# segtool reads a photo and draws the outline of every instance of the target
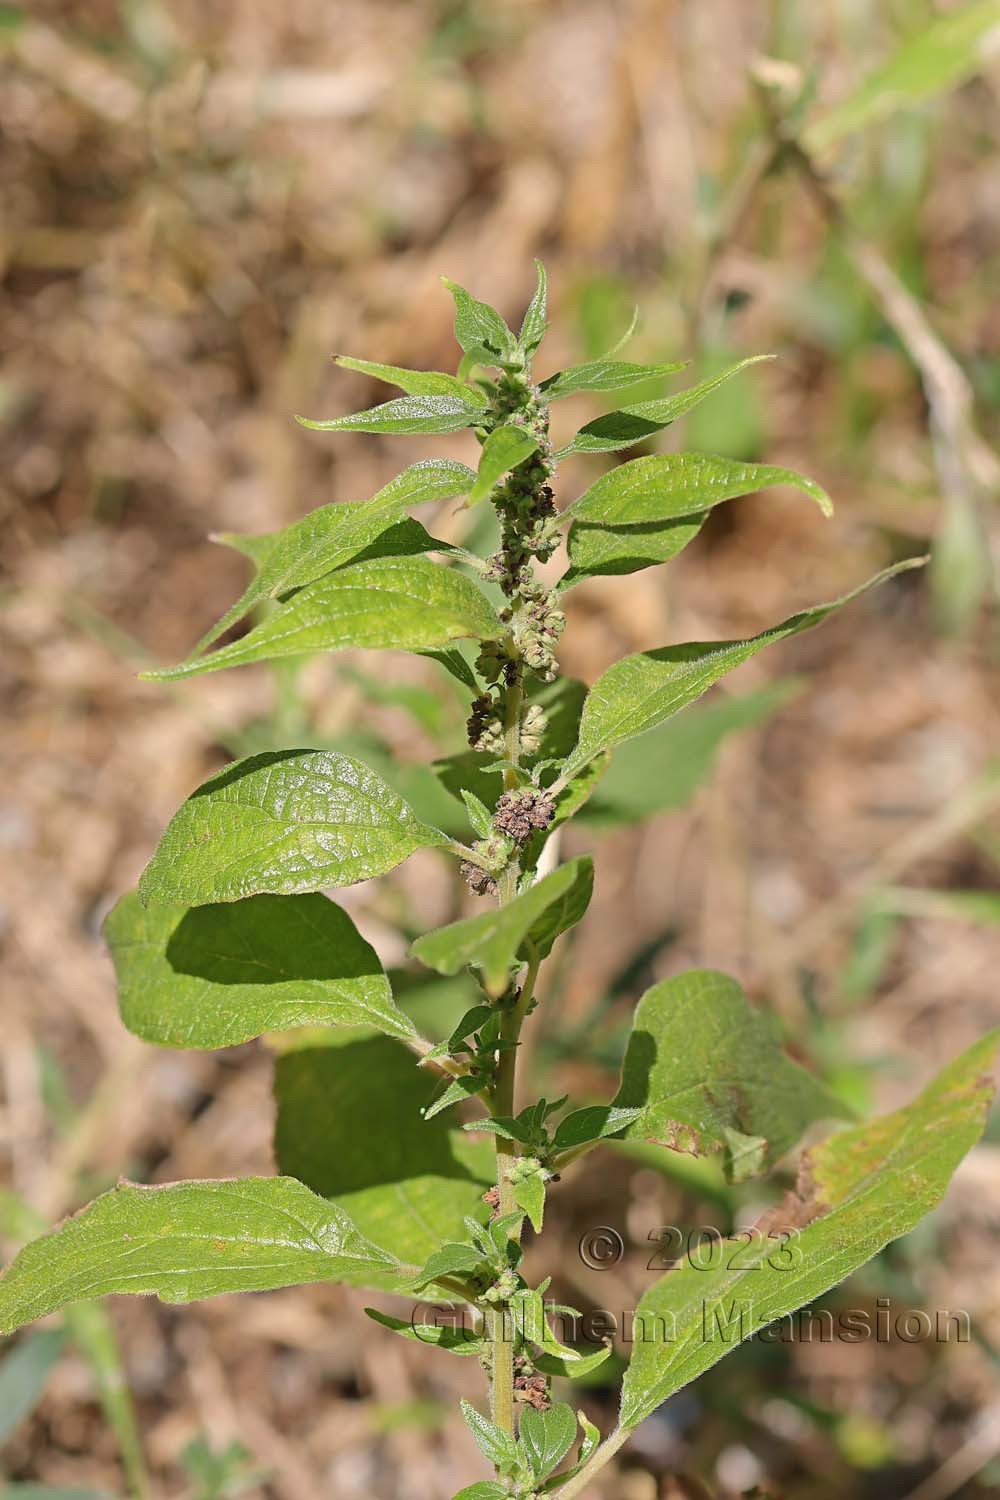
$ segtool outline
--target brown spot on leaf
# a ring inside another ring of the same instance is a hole
[[[806,1152],[799,1165],[795,1189],[786,1192],[782,1201],[762,1214],[754,1227],[764,1236],[786,1230],[800,1230],[830,1210],[829,1206],[819,1197],[811,1166],[810,1154]]]
[[[699,1133],[692,1127],[680,1121],[667,1121],[655,1135],[655,1143],[677,1152],[697,1156],[702,1154]]]

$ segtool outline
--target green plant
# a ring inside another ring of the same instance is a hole
[[[456,376],[342,359],[341,364],[402,388],[404,396],[358,414],[304,425],[328,431],[437,434],[472,428],[481,443],[478,471],[444,459],[417,462],[368,501],[326,505],[277,535],[226,538],[254,563],[252,584],[181,666],[147,675],[175,679],[245,663],[358,646],[400,649],[431,656],[469,698],[468,749],[437,768],[467,809],[468,843],[430,826],[374,769],[340,751],[302,748],[250,755],[209,778],[178,810],[135,892],[122,898],[106,922],[126,1026],[159,1045],[212,1048],[294,1028],[313,1028],[278,1059],[278,1177],[147,1186],[124,1183],[21,1252],[0,1281],[0,1332],[82,1299],[115,1292],[153,1293],[171,1302],[315,1281],[339,1281],[463,1309],[458,1325],[419,1312],[409,1319],[371,1311],[380,1325],[482,1364],[491,1415],[464,1401],[463,1414],[497,1476],[462,1490],[464,1500],[580,1494],[646,1415],[745,1337],[821,1294],[914,1225],[939,1199],[953,1169],[982,1131],[995,1034],[949,1065],[913,1104],[871,1124],[848,1124],[809,1152],[797,1189],[710,1263],[681,1263],[650,1285],[634,1314],[633,1356],[624,1377],[619,1425],[607,1436],[550,1394],[551,1380],[590,1373],[610,1352],[570,1347],[552,1325],[573,1317],[524,1276],[524,1225],[541,1234],[547,1199],[567,1166],[610,1138],[723,1159],[734,1182],[765,1172],[815,1124],[851,1116],[822,1081],[784,1054],[767,1019],[725,975],[699,970],[656,984],[639,1001],[617,1095],[603,1105],[517,1097],[520,1032],[544,997],[541,969],[555,942],[587,912],[594,871],[585,855],[552,867],[552,838],[598,787],[616,748],[653,731],[765,646],[810,628],[863,590],[913,564],[904,561],[840,600],[803,610],[749,639],[673,645],[624,657],[587,690],[557,674],[565,592],[593,578],[667,562],[697,535],[713,505],[776,484],[794,485],[828,512],[824,490],[793,471],[699,454],[651,454],[610,469],[560,514],[551,488],[558,459],[572,453],[612,453],[645,443],[753,360],[671,396],[634,403],[589,422],[558,452],[549,439],[549,405],[577,391],[619,391],[679,368],[625,363],[613,352],[535,383],[530,366],[546,329],[546,279],[540,265],[536,290],[517,336],[494,310],[451,283],[462,359]],[[422,1037],[348,915],[321,892],[384,874],[419,849],[440,850],[489,908],[417,938],[413,955],[443,977],[473,972],[479,995],[440,1042]],[[414,505],[464,495],[495,507],[500,544],[488,559],[435,539],[408,513]],[[553,557],[567,524],[569,567],[554,588],[541,583],[534,566]],[[224,632],[266,602],[270,610],[243,636],[206,654]],[[456,1128],[445,1113],[458,1104],[480,1113]],[[638,757],[633,774],[655,777],[655,758]],[[405,1150],[407,1193],[397,1190]]]

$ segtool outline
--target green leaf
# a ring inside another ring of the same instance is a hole
[[[202,638],[192,655],[197,655],[265,600],[277,599],[356,559],[369,547],[388,547],[410,538],[396,529],[410,506],[467,493],[476,479],[471,468],[451,460],[423,460],[404,470],[375,495],[366,501],[333,503],[317,509],[283,530],[254,537],[222,532],[213,538],[249,556],[258,572],[240,599]]]
[[[609,668],[590,689],[582,714],[579,739],[563,770],[562,780],[570,778],[598,753],[653,729],[702,695],[712,685],[768,645],[797,634],[822,622],[828,615],[870,589],[901,572],[923,564],[926,559],[909,559],[886,569],[837,600],[803,610],[758,635],[742,640],[689,643],[626,656]]]
[[[578,1460],[581,1464],[587,1460],[600,1444],[600,1433],[596,1425],[591,1422],[583,1411],[579,1411],[577,1415],[583,1436],[578,1456]]]
[[[125,1183],[104,1194],[52,1232],[22,1249],[0,1280],[0,1334],[74,1303],[114,1293],[153,1294],[167,1302],[181,1303],[230,1292],[264,1290],[318,1281],[366,1282],[372,1273],[391,1273],[394,1259],[363,1236],[345,1211],[324,1201],[295,1179],[282,1177],[219,1181],[194,1181],[152,1188]]]
[[[535,1366],[541,1373],[567,1379],[578,1379],[587,1377],[610,1357],[612,1350],[610,1342],[594,1352],[572,1359],[566,1359],[544,1353],[536,1354],[533,1359]]]
[[[369,361],[348,356],[337,356],[336,363],[341,367],[363,374],[387,384],[395,385],[409,394],[423,396],[451,396],[468,403],[484,406],[486,402],[485,394],[475,387],[449,374],[441,372],[416,371],[392,365]]]
[[[423,1117],[427,1122],[444,1111],[482,1091],[488,1081],[486,1075],[479,1073],[466,1075],[453,1080],[445,1086],[443,1091],[423,1110]]]
[[[629,322],[622,334],[606,351],[604,357],[609,359],[618,354],[631,340],[636,331],[639,320],[639,305],[633,305],[632,311]]]
[[[509,1491],[507,1487],[493,1481],[486,1481],[476,1483],[465,1488],[453,1497],[453,1500],[509,1500]]]
[[[327,420],[312,420],[297,415],[296,422],[310,430],[338,432],[343,431],[403,435],[416,434],[445,434],[478,425],[482,421],[483,407],[469,400],[452,395],[414,395],[395,399],[362,412]]]
[[[820,115],[805,131],[804,140],[810,151],[821,151],[850,134],[882,120],[901,109],[914,106],[954,86],[978,72],[995,57],[1000,40],[1000,0],[981,0],[941,15],[907,40],[888,62],[868,75],[848,98]]]
[[[615,1135],[636,1121],[644,1113],[641,1106],[622,1108],[604,1105],[586,1107],[568,1114],[559,1124],[553,1138],[553,1145],[556,1149],[564,1150]]]
[[[412,1054],[401,1043],[380,1037],[337,1044],[341,1034],[332,1033],[330,1045],[289,1051],[277,1060],[275,1086],[277,1105],[275,1150],[278,1166],[344,1207],[361,1230],[411,1268],[420,1267],[445,1244],[463,1242],[467,1236],[466,1216],[486,1217],[482,1195],[494,1180],[495,1164],[489,1144],[449,1128],[446,1116],[427,1122],[420,1117],[439,1087],[434,1075],[416,1065]],[[367,1284],[405,1293],[411,1288],[413,1269],[405,1276],[391,1276]]]
[[[657,728],[617,747],[598,788],[581,815],[585,823],[605,827],[640,821],[659,812],[687,806],[699,786],[711,775],[719,747],[729,734],[765,723],[802,690],[800,681],[787,677],[753,693],[721,697],[672,719]]]
[[[460,1325],[416,1323],[399,1319],[368,1307],[363,1310],[370,1319],[405,1338],[428,1346],[437,1347],[460,1356],[480,1355],[486,1347],[483,1339],[479,1337],[470,1329]]]
[[[622,389],[673,373],[685,367],[686,361],[669,363],[641,364],[622,362],[607,358],[599,358],[568,368],[549,377],[540,384],[543,397],[551,402],[579,392],[602,392]]]
[[[539,445],[539,438],[524,427],[509,423],[492,431],[483,446],[477,477],[469,496],[469,504],[473,505],[485,498],[498,480],[510,470],[518,465],[536,451]]]
[[[496,1014],[494,1008],[484,1004],[473,1007],[466,1011],[459,1023],[451,1032],[447,1045],[449,1051],[453,1052],[488,1020]]]
[[[656,984],[644,994],[636,1010],[615,1106],[641,1112],[624,1130],[624,1139],[654,1141],[671,1149],[701,1155],[727,1148],[730,1130],[766,1141],[769,1166],[791,1148],[814,1121],[846,1117],[846,1107],[816,1078],[783,1053],[770,1014],[750,1006],[740,986],[726,975],[708,970],[694,970]]]
[[[543,1178],[537,1173],[520,1180],[512,1185],[513,1197],[518,1206],[527,1216],[536,1234],[542,1232],[546,1190]]]
[[[444,1244],[430,1255],[417,1276],[413,1278],[410,1289],[415,1292],[420,1290],[441,1278],[458,1276],[464,1279],[478,1274],[483,1268],[483,1256],[469,1244]]]
[[[555,455],[557,460],[576,452],[613,452],[642,443],[699,404],[729,379],[747,367],[773,357],[769,355],[748,357],[717,375],[673,396],[629,406],[595,419],[580,430],[569,444]]]
[[[576,521],[597,522],[615,527],[661,523],[698,515],[719,503],[777,485],[796,487],[815,501],[825,515],[832,515],[832,505],[826,492],[812,480],[786,468],[739,462],[705,453],[672,453],[642,457],[624,463],[606,473],[563,513]]]
[[[259,754],[231,764],[204,783],[176,812],[138,886],[142,902],[196,905],[239,900],[258,893],[293,894],[353,884],[391,870],[419,848],[446,844],[445,836],[417,820],[407,804],[362,762],[336,752],[303,749]]]
[[[571,525],[566,542],[570,566],[558,582],[558,587],[564,590],[591,577],[625,575],[672,560],[698,535],[707,517],[706,513],[679,520],[616,528],[577,522]]]
[[[359,647],[424,651],[464,637],[483,638],[497,632],[496,613],[477,583],[455,570],[420,557],[383,557],[345,566],[302,588],[245,636],[207,656],[195,657],[179,665],[142,674],[146,680],[176,680],[254,662]]]
[[[547,1494],[562,1487],[571,1478],[580,1472],[584,1465],[600,1444],[600,1431],[589,1419],[582,1410],[576,1413],[581,1428],[582,1436],[575,1463],[561,1474],[550,1480],[542,1486],[542,1493]]]
[[[406,1039],[416,1035],[412,1022],[394,1005],[389,982],[372,947],[361,937],[347,913],[321,894],[251,896],[243,901],[193,907],[169,904],[144,907],[135,892],[123,897],[106,919],[104,930],[115,963],[122,1019],[129,1030],[146,1041],[177,1048],[210,1048],[234,1046],[269,1032],[304,1026],[371,1026],[389,1035]]]
[[[421,962],[443,974],[455,974],[468,964],[480,968],[488,991],[500,995],[509,983],[510,970],[528,937],[547,953],[556,937],[585,911],[592,885],[592,862],[585,857],[565,864],[500,908],[459,921],[421,937],[412,945],[412,952]]]
[[[5,1443],[18,1426],[32,1413],[43,1393],[49,1376],[65,1347],[66,1337],[62,1329],[40,1331],[26,1338],[6,1354],[0,1365],[0,1444]]]
[[[552,898],[532,924],[528,932],[525,947],[532,946],[541,959],[548,956],[556,939],[580,921],[588,909],[593,889],[593,867],[590,857],[581,857],[560,868],[574,870],[573,879],[557,894],[553,887]]]
[[[818,1297],[913,1226],[939,1202],[955,1168],[980,1135],[993,1091],[990,1077],[1000,1034],[993,1032],[948,1066],[912,1104],[890,1115],[835,1135],[807,1155],[801,1198],[769,1212],[749,1247],[741,1237],[738,1255],[724,1255],[718,1267],[702,1269],[687,1263],[669,1272],[642,1296],[636,1315],[638,1334],[622,1392],[621,1425],[632,1429],[666,1399],[721,1358],[742,1339]]]
[[[471,667],[456,647],[448,650],[429,650],[418,653],[438,663],[448,675],[464,687],[468,688],[475,694],[479,693],[480,687]]]
[[[445,277],[442,281],[451,293],[455,304],[455,322],[454,329],[456,341],[467,354],[474,354],[482,350],[493,356],[495,362],[506,363],[517,350],[517,340],[499,313],[489,305],[474,298],[461,286]]]
[[[529,1407],[522,1412],[520,1423],[520,1439],[528,1458],[533,1475],[537,1479],[543,1479],[553,1471],[570,1450],[576,1437],[577,1423],[573,1409],[565,1403],[555,1403],[547,1411],[538,1411]]]
[[[571,1362],[577,1357],[576,1352],[559,1343],[550,1327],[541,1288],[524,1288],[514,1294],[509,1301],[510,1314],[516,1331],[527,1342],[538,1346],[547,1353]]]
[[[464,1418],[482,1452],[501,1474],[513,1474],[520,1465],[520,1456],[514,1436],[494,1424],[463,1398],[459,1403]]]
[[[542,262],[536,259],[536,288],[523,319],[518,341],[522,353],[526,360],[530,360],[542,341],[547,330],[547,276]]]
[[[481,838],[489,837],[492,831],[492,820],[490,812],[474,793],[463,787],[461,791],[462,798],[468,812],[471,826]]]

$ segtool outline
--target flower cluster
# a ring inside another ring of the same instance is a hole
[[[514,1356],[514,1389],[515,1399],[525,1403],[540,1411],[547,1410],[551,1404],[550,1388],[548,1379],[537,1371],[532,1361],[527,1354],[521,1353]]]
[[[559,606],[556,590],[546,590],[534,581],[522,589],[524,608],[512,623],[516,642],[525,663],[533,672],[545,681],[553,681],[557,674],[556,647],[566,622],[565,614]]]
[[[469,744],[473,749],[501,756],[504,749],[504,726],[502,716],[494,699],[488,694],[483,694],[474,698],[466,725]]]
[[[494,826],[516,844],[524,844],[533,832],[546,830],[553,820],[555,809],[554,801],[546,792],[538,788],[528,787],[503,793],[497,804],[494,816]]]

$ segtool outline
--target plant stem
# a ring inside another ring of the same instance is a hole
[[[520,753],[520,723],[523,700],[523,687],[520,669],[516,681],[508,687],[505,698],[504,728],[506,757],[513,767],[517,766]],[[517,775],[513,768],[504,771],[505,790],[510,790],[517,786]]]
[[[540,963],[539,955],[532,950],[517,1003],[504,1014],[500,1039],[513,1045],[500,1052],[492,1103],[494,1115],[513,1115],[515,1106],[517,1046],[523,1022],[532,1001]],[[514,1432],[514,1408],[513,1327],[507,1306],[491,1309],[487,1316],[487,1326],[492,1348],[491,1410],[493,1422],[507,1432]],[[497,1135],[496,1142],[497,1187],[499,1196],[498,1213],[502,1216],[516,1211],[517,1207],[509,1177],[509,1170],[517,1154],[516,1144]]]
[[[514,1433],[514,1357],[513,1330],[506,1304],[489,1311],[487,1322],[492,1354],[491,1381],[491,1409],[493,1422],[505,1431]],[[491,1101],[493,1115],[513,1115],[516,1083],[517,1040],[520,1029],[519,1004],[505,1012],[501,1025],[501,1040],[515,1044],[499,1052],[496,1080]],[[509,1174],[516,1152],[514,1143],[498,1135],[496,1140],[496,1181],[498,1193],[498,1214],[502,1216],[516,1210]],[[516,868],[512,889],[501,881],[500,904],[504,905],[516,892]]]
[[[560,1500],[570,1500],[581,1493],[600,1470],[604,1467],[626,1442],[631,1434],[631,1429],[617,1428],[593,1454],[584,1466],[559,1492]]]

